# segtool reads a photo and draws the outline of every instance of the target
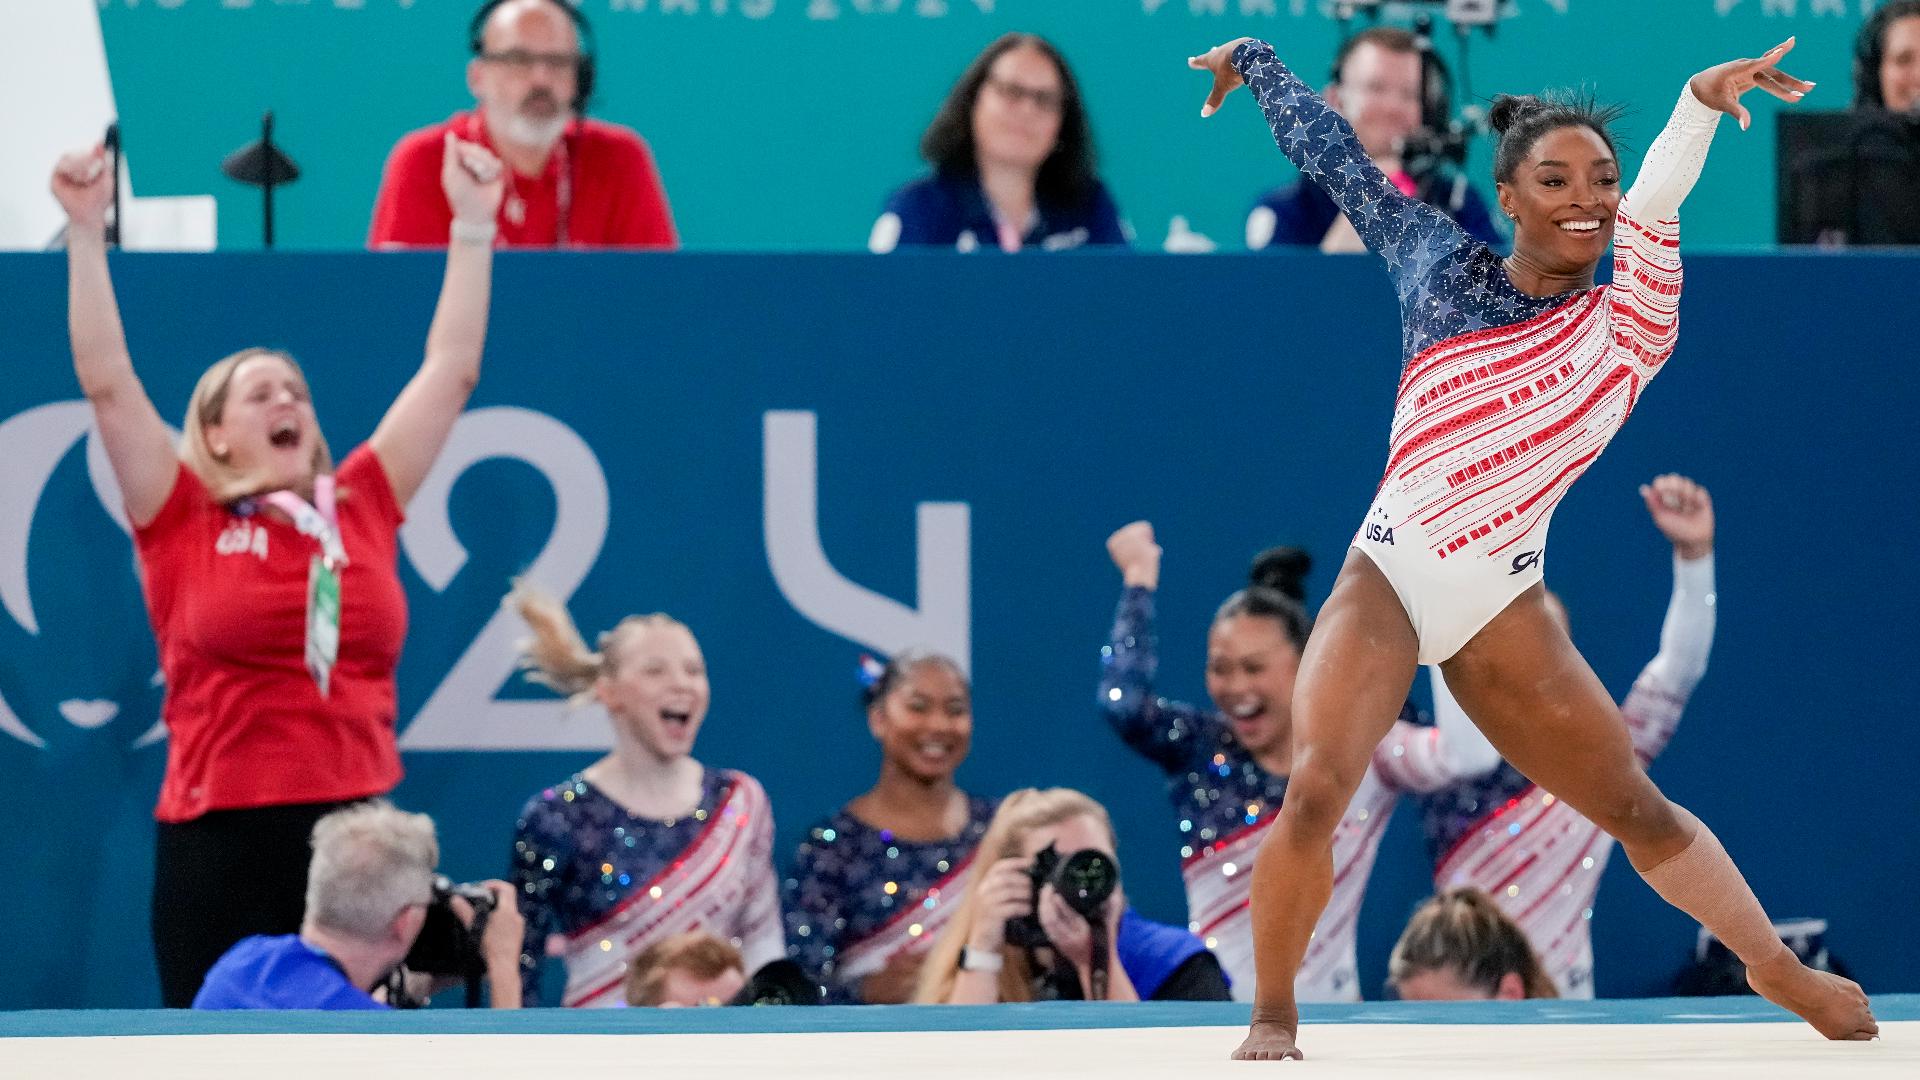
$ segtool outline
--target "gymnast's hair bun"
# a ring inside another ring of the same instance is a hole
[[[1550,109],[1550,103],[1535,95],[1515,95],[1501,94],[1494,97],[1488,119],[1489,123],[1497,134],[1503,135],[1511,128],[1531,114]]]
[[[1304,581],[1311,567],[1311,559],[1307,552],[1297,547],[1274,547],[1261,552],[1254,560],[1249,573],[1251,586],[1272,589],[1298,602],[1305,603]]]

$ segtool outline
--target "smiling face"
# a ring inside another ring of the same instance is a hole
[[[548,0],[514,0],[493,11],[482,33],[481,54],[468,63],[468,87],[484,110],[492,136],[512,143],[543,149],[556,142],[574,116],[572,106],[578,90],[579,39],[572,19]]]
[[[881,746],[885,763],[924,783],[949,778],[970,750],[972,716],[970,690],[965,679],[947,663],[926,659],[913,665],[894,680],[894,685],[868,709],[870,731]]]
[[[1500,206],[1515,222],[1514,248],[1516,256],[1546,273],[1570,276],[1592,273],[1612,240],[1616,212],[1621,198],[1619,166],[1611,149],[1596,131],[1582,124],[1553,128],[1538,138],[1508,180],[1498,184]]]
[[[1291,700],[1301,655],[1276,619],[1240,613],[1217,621],[1209,634],[1206,676],[1207,690],[1216,707],[1227,716],[1235,737],[1254,755],[1285,751],[1291,734]]]
[[[1341,66],[1338,82],[1328,89],[1327,102],[1351,123],[1366,153],[1375,160],[1397,157],[1408,137],[1419,127],[1421,120],[1421,64],[1418,52],[1391,50],[1371,41],[1357,45]]]
[[[611,671],[595,682],[595,695],[611,716],[643,749],[663,762],[689,756],[709,705],[710,690],[704,657],[693,634],[683,625],[663,620],[636,620],[620,630],[609,647],[614,662]]]
[[[972,114],[972,128],[976,157],[980,164],[1038,171],[1058,143],[1064,104],[1064,81],[1058,68],[1040,49],[1025,44],[1005,51],[992,63],[975,99]]]
[[[1913,111],[1920,105],[1920,16],[1909,16],[1894,20],[1886,29],[1883,39],[1883,53],[1879,74],[1882,100],[1888,110],[1896,112]]]
[[[247,486],[256,491],[309,491],[321,458],[322,442],[306,381],[296,367],[281,355],[265,352],[249,354],[234,366],[212,416],[206,418],[201,431],[209,454],[225,469],[247,478]]]

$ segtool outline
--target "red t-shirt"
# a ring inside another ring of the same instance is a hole
[[[395,734],[395,668],[406,630],[407,608],[397,569],[397,531],[404,516],[373,450],[363,445],[350,454],[337,470],[339,532],[349,561],[341,571],[341,622],[337,661],[324,698],[304,664],[309,563],[320,545],[277,514],[260,511],[244,517],[215,500],[196,474],[182,464],[170,496],[155,519],[135,532],[137,557],[166,685],[163,716],[169,731],[168,762],[155,815],[163,822],[189,821],[211,810],[344,800],[388,792],[402,775]]]
[[[538,178],[521,175],[509,168],[507,192],[497,218],[497,245],[507,247],[559,247],[562,189],[571,187],[566,214],[566,246],[676,248],[678,243],[666,196],[648,146],[634,131],[617,125],[583,119],[574,122],[548,158],[545,170]],[[452,215],[440,181],[445,133],[491,147],[479,113],[458,113],[445,122],[406,134],[396,145],[386,164],[369,234],[368,247],[446,247]]]

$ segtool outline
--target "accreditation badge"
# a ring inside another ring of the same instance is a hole
[[[340,633],[341,597],[339,573],[325,558],[315,555],[310,562],[306,625],[305,656],[307,666],[322,696],[329,696],[330,676],[337,659]]]

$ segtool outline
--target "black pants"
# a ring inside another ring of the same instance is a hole
[[[302,921],[312,826],[324,815],[349,803],[333,802],[210,812],[193,821],[158,825],[151,927],[164,1007],[189,1008],[208,970],[233,944],[253,934],[277,935],[297,932]]]

